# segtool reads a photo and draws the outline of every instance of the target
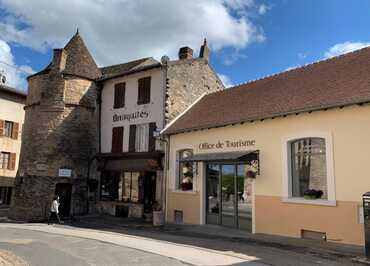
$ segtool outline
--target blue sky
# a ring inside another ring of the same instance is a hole
[[[105,65],[119,63],[145,56],[153,56],[158,59],[165,54],[175,60],[177,50],[180,46],[189,45],[198,53],[203,37],[207,37],[212,50],[211,62],[214,68],[229,85],[241,83],[353,50],[370,44],[370,1],[364,0],[349,1],[339,0],[192,0],[187,1],[167,0],[116,0],[103,5],[101,0],[80,1],[64,0],[49,1],[34,0],[32,6],[25,0],[0,0],[0,63],[0,69],[6,72],[10,85],[26,88],[25,73],[8,66],[12,65],[29,73],[40,70],[50,62],[52,48],[62,47],[74,33],[78,25],[80,31],[98,64]],[[66,9],[65,1],[73,3],[71,11]]]

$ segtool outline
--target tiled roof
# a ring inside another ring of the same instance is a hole
[[[0,84],[0,91],[7,92],[5,93],[10,93],[21,97],[24,98],[28,97],[27,96],[27,93],[23,91],[21,91],[12,87],[2,84]]]
[[[150,57],[146,58],[144,58],[132,61],[126,63],[109,66],[100,68],[102,75],[101,79],[107,79],[123,75],[142,70],[152,67],[160,66],[160,63],[156,60]]]
[[[71,39],[64,48],[66,50],[67,54],[66,67],[65,65],[64,73],[84,77],[90,79],[95,79],[101,76],[101,71],[97,66],[94,60],[81,37],[78,32],[71,38]]]
[[[192,107],[164,130],[164,134],[173,134],[188,131],[229,125],[231,124],[281,116],[306,111],[311,111],[354,104],[370,102],[370,46],[357,51],[308,65],[244,84],[239,85],[229,89],[209,94],[202,98]]]
[[[93,80],[101,77],[101,72],[81,37],[78,32],[70,39],[70,40],[63,49],[67,52],[67,56],[65,68],[63,71],[63,73],[77,76]],[[32,75],[28,76],[28,78],[42,74],[48,73],[52,66],[51,62],[47,67],[40,71]]]

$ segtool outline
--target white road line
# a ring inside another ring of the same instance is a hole
[[[185,245],[142,237],[128,235],[108,232],[104,232],[90,229],[80,229],[64,227],[58,227],[48,226],[44,224],[8,224],[4,223],[0,224],[0,228],[11,228],[37,231],[68,236],[84,238],[96,240],[114,244],[160,255],[179,260],[189,264],[209,266],[214,265],[231,265],[246,262],[250,262],[250,265],[263,265],[262,263],[258,263],[258,258],[251,256],[247,256],[243,254],[234,253],[232,255],[209,249]]]

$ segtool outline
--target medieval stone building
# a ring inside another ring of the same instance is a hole
[[[98,111],[96,107],[97,93],[95,79],[99,77],[101,73],[85,45],[78,32],[63,49],[55,49],[52,62],[42,71],[29,77],[29,91],[25,108],[25,120],[23,130],[23,140],[21,150],[20,164],[15,184],[14,202],[10,212],[10,217],[15,219],[38,220],[43,219],[47,216],[53,195],[57,193],[64,201],[71,201],[60,210],[62,214],[71,212],[78,214],[87,212],[87,185],[88,163],[97,151]],[[94,170],[89,176],[93,177],[97,175]]]
[[[25,109],[26,113],[19,170],[17,178],[13,204],[10,215],[11,218],[26,220],[43,220],[48,214],[49,206],[53,196],[57,194],[61,197],[61,214],[67,216],[85,214],[89,212],[101,211],[113,214],[122,213],[122,206],[132,205],[131,212],[142,209],[145,201],[150,208],[154,201],[163,202],[162,190],[161,186],[165,184],[163,170],[164,144],[155,138],[154,132],[160,130],[204,93],[220,90],[225,87],[209,64],[209,50],[205,40],[198,58],[193,58],[193,50],[187,46],[179,50],[179,59],[171,61],[164,56],[161,63],[152,58],[145,58],[122,64],[98,68],[80,36],[77,32],[63,49],[55,49],[53,60],[46,69],[29,77],[29,92]],[[137,194],[135,202],[123,194],[127,192]],[[133,176],[139,180],[136,188],[132,186]],[[144,189],[139,189],[139,184],[146,184]],[[130,184],[129,189],[124,184]],[[130,183],[126,178],[130,176]]]

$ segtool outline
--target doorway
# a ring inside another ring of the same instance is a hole
[[[59,215],[62,217],[69,217],[70,215],[71,201],[72,185],[68,183],[59,183],[56,185],[55,194],[55,195],[59,196],[59,200],[60,204],[59,209]]]
[[[206,167],[206,224],[214,224],[237,228],[252,232],[252,214],[253,192],[252,180],[248,178],[246,174],[248,166],[249,165],[236,163],[208,163]]]

